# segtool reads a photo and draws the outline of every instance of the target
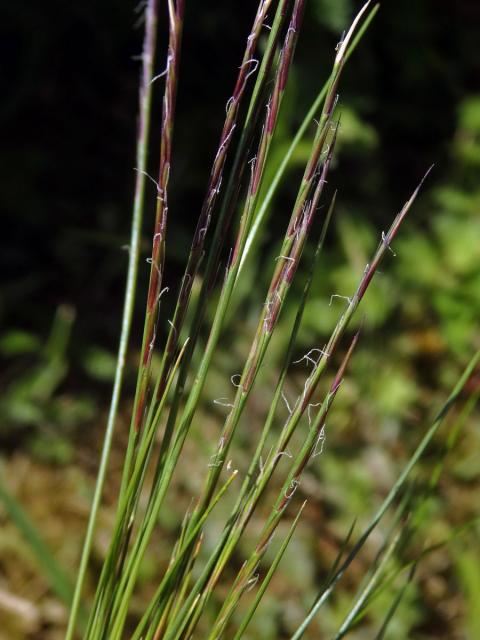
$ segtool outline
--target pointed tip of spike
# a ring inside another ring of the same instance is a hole
[[[417,194],[423,185],[429,175],[433,169],[435,165],[433,162],[428,168],[423,176],[420,181],[414,193]]]
[[[422,184],[429,175],[434,168],[435,167],[435,163],[432,163],[427,170],[422,179],[420,184]]]

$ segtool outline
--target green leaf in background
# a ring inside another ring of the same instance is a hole
[[[379,141],[377,132],[373,126],[360,117],[358,113],[347,104],[342,103],[341,110],[341,135],[339,143],[339,151],[343,152],[344,150],[357,155],[363,155],[367,152],[377,147]]]
[[[463,161],[477,168],[480,164],[480,96],[476,95],[472,95],[464,100],[461,104],[459,110],[459,131],[455,140],[455,152]]]
[[[26,354],[37,353],[41,347],[41,342],[37,335],[17,329],[15,329],[3,334],[0,338],[0,352],[3,356],[8,357],[18,356]]]
[[[111,382],[114,378],[116,367],[116,358],[112,353],[98,346],[90,346],[87,350],[83,357],[82,362],[84,368],[88,375],[94,379],[104,382]]]
[[[342,32],[348,22],[353,11],[353,4],[351,0],[315,0],[313,4],[315,15],[320,24],[323,24],[333,31],[340,33]]]

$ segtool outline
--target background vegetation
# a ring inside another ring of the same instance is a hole
[[[141,49],[141,28],[135,29],[134,5],[100,2],[2,5],[7,91],[2,102],[2,276],[0,308],[2,495],[0,543],[0,607],[4,638],[61,638],[67,620],[61,595],[67,597],[87,517],[115,363],[130,220],[139,62],[132,59]],[[339,189],[336,220],[329,234],[300,337],[306,351],[330,333],[341,301],[330,296],[347,294],[354,286],[382,230],[432,161],[435,168],[376,283],[364,301],[365,329],[343,393],[329,421],[324,455],[310,470],[300,489],[310,501],[249,637],[288,638],[310,605],[353,520],[366,521],[392,482],[479,341],[480,281],[480,127],[479,60],[476,49],[480,9],[473,0],[454,3],[419,0],[412,4],[386,2],[346,71],[341,92],[342,129],[331,179]],[[394,558],[398,568],[412,561],[427,547],[443,543],[424,558],[389,631],[391,638],[478,638],[480,631],[474,605],[480,596],[480,570],[474,560],[478,551],[479,428],[473,408],[446,460],[445,469],[413,536]],[[228,97],[257,2],[225,2],[187,4],[170,203],[175,215],[169,229],[167,279],[174,284],[181,274]],[[279,158],[328,71],[334,47],[357,7],[351,1],[310,0],[276,144]],[[163,532],[174,540],[181,511],[197,487],[209,450],[202,444],[215,434],[222,411],[212,400],[222,395],[251,334],[260,297],[239,299],[234,327],[210,379],[202,428],[185,451],[186,474],[177,480],[176,495],[162,515]],[[310,637],[331,637],[377,548],[374,540],[350,569],[341,591],[319,617]],[[90,590],[108,542],[130,403],[124,404],[95,548]],[[351,637],[370,637],[397,586],[382,595]],[[268,234],[248,273],[245,291],[253,290],[264,265],[277,254]],[[290,177],[283,185],[274,214],[288,220],[281,202],[291,197],[307,151],[299,147]],[[447,444],[445,429],[424,461],[416,482],[424,488]],[[138,610],[165,552],[159,542],[144,565]],[[65,572],[39,565],[38,557],[47,557],[44,538]],[[148,271],[144,268],[134,335],[139,336]],[[287,340],[293,305],[273,346],[279,355]],[[131,375],[126,395],[132,392],[140,338],[130,353]],[[263,374],[265,385],[275,380],[275,357]],[[263,415],[268,397],[258,393],[258,416]],[[292,397],[299,391],[300,379],[289,379]],[[471,378],[466,392],[476,392],[479,379]],[[249,456],[248,436],[238,456]],[[145,225],[145,250],[150,229]]]

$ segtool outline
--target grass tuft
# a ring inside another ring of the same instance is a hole
[[[172,321],[162,313],[169,220],[169,186],[185,6],[184,0],[168,0],[168,42],[164,72],[155,74],[158,0],[147,0],[137,148],[137,167],[130,255],[122,329],[113,394],[95,492],[70,613],[66,640],[75,637],[85,580],[107,468],[121,392],[136,287],[150,132],[152,93],[164,81],[156,203],[153,226],[148,289],[135,395],[114,526],[82,638],[120,640],[128,633],[133,640],[194,638],[207,611],[211,616],[213,594],[222,586],[221,606],[214,612],[206,637],[210,640],[222,637],[242,638],[257,610],[300,519],[306,503],[295,505],[305,469],[323,450],[326,420],[339,393],[361,332],[349,336],[349,326],[419,192],[430,169],[385,232],[380,234],[378,245],[322,350],[313,349],[306,356],[312,367],[282,423],[279,411],[313,277],[335,207],[336,193],[329,195],[327,183],[341,126],[337,105],[343,70],[378,10],[368,2],[361,8],[333,54],[331,73],[291,142],[287,154],[274,173],[267,171],[272,158],[272,147],[301,29],[306,0],[264,0],[259,3],[230,98],[184,271],[179,284]],[[158,530],[158,523],[193,424],[199,421],[209,374],[227,328],[248,253],[260,243],[262,230],[274,213],[272,203],[297,145],[304,138],[314,116],[316,127],[276,258],[270,265],[270,279],[240,374],[235,375],[235,392],[216,442],[210,442],[203,483],[183,519],[168,565],[159,574],[156,590],[139,614],[132,606],[145,556]],[[252,392],[264,365],[294,282],[299,284],[302,292],[269,407],[247,468],[233,469],[231,450],[250,409]],[[371,521],[349,551],[352,527],[324,588],[292,639],[301,638],[385,513],[406,492],[408,476],[432,440],[449,408],[454,404],[480,357],[477,353]],[[362,616],[385,580],[387,565],[406,531],[403,501],[396,526],[335,636],[342,639]],[[263,524],[233,581],[227,571],[239,550],[252,517],[261,511]],[[219,503],[223,505],[223,527],[206,558],[203,552],[205,529]],[[281,522],[289,518],[292,507],[296,513],[263,578],[259,570]],[[401,599],[404,590],[400,590],[377,637],[381,638]],[[307,245],[317,246],[309,269],[302,268]],[[241,609],[246,592],[257,589],[249,608]],[[154,353],[160,353],[160,367],[152,367]],[[413,564],[406,585],[413,579]],[[219,291],[215,303],[210,293]],[[272,12],[268,30],[264,28]]]

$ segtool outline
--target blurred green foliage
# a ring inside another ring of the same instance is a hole
[[[2,440],[17,443],[22,441],[21,435],[25,434],[27,445],[32,454],[41,459],[63,463],[71,461],[73,453],[73,443],[71,439],[74,427],[91,420],[96,410],[95,404],[90,397],[82,394],[61,394],[61,387],[66,382],[69,366],[68,350],[71,332],[76,313],[69,307],[64,305],[57,309],[48,339],[43,343],[40,337],[22,330],[11,330],[3,334],[0,339],[0,354],[13,363],[8,375],[0,401],[0,419],[3,425]]]

